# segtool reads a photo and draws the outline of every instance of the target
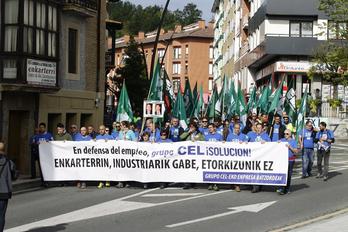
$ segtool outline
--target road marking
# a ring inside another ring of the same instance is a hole
[[[27,231],[32,229],[63,224],[101,217],[141,209],[170,204],[185,201],[206,197],[229,192],[232,192],[232,190],[221,191],[207,194],[203,194],[182,199],[175,200],[159,203],[148,203],[125,201],[126,200],[144,194],[146,194],[157,189],[152,189],[143,191],[127,196],[99,204],[85,208],[60,215],[49,218],[35,222],[30,223],[15,227],[5,230],[5,232],[10,232]]]
[[[168,225],[165,226],[168,228],[172,228],[182,226],[199,222],[213,219],[226,216],[233,214],[239,213],[244,211],[248,212],[252,212],[256,213],[268,207],[276,202],[277,201],[273,201],[271,202],[259,203],[255,204],[228,208],[229,210],[233,210],[235,211],[231,211],[206,217],[201,218],[187,221],[182,222],[174,224]]]
[[[344,147],[348,147],[348,145],[344,144],[334,144],[336,145],[332,145],[332,147],[336,147],[339,146],[337,147],[343,146]]]
[[[164,193],[162,194],[147,194],[140,196],[143,197],[178,197],[191,196],[195,196],[203,194],[204,193]]]

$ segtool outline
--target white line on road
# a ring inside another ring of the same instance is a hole
[[[229,210],[235,210],[223,213],[205,217],[187,221],[182,222],[174,224],[168,225],[165,226],[168,228],[172,228],[182,226],[199,222],[213,219],[226,216],[237,213],[244,212],[242,211],[252,212],[256,213],[268,207],[276,202],[277,201],[273,201],[271,202],[259,203],[255,204],[229,208]]]
[[[162,193],[160,194],[147,194],[140,196],[143,197],[180,197],[191,196],[195,196],[203,194],[204,193]]]
[[[60,215],[45,219],[40,221],[34,222],[5,230],[5,232],[10,232],[27,231],[35,228],[39,228],[74,222],[106,216],[122,213],[135,210],[147,208],[164,205],[185,201],[211,196],[224,193],[231,192],[232,190],[221,191],[208,194],[203,194],[196,196],[170,201],[159,203],[147,203],[126,201],[124,200],[131,198],[153,191],[158,189],[151,189],[149,190],[141,191],[141,192],[127,196],[99,204],[85,208]]]

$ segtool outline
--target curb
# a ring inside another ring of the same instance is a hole
[[[13,182],[12,185],[13,189],[13,193],[17,193],[22,191],[25,190],[31,189],[33,188],[37,188],[41,186],[41,179],[39,178],[35,179],[19,179]]]

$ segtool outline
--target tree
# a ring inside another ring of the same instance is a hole
[[[146,99],[150,83],[146,76],[145,72],[146,68],[145,63],[144,65],[142,54],[139,49],[139,46],[135,40],[131,38],[129,43],[126,49],[125,48],[125,53],[124,66],[117,71],[125,81],[128,91],[129,97],[134,106],[133,109],[142,109],[143,100]]]
[[[320,0],[319,9],[325,12],[330,18],[330,22],[324,27],[328,27],[329,35],[331,39],[321,45],[314,53],[314,57],[313,61],[316,65],[312,67],[309,73],[309,76],[319,75],[323,77],[323,79],[333,84],[334,86],[339,85],[348,85],[348,48],[347,44],[348,34],[348,0]]]
[[[188,3],[184,8],[183,11],[178,11],[177,9],[176,14],[180,17],[178,17],[181,24],[182,25],[188,25],[197,22],[202,16],[202,11],[196,8],[198,6],[192,3]]]

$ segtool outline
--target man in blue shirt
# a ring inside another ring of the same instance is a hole
[[[111,135],[114,137],[112,138],[118,139],[118,136],[121,129],[121,125],[120,122],[114,122],[113,125],[113,129]]]
[[[40,123],[39,126],[39,133],[35,136],[33,137],[33,141],[35,145],[37,148],[37,159],[39,163],[39,167],[41,180],[43,186],[47,187],[47,183],[44,182],[43,176],[41,170],[39,155],[39,151],[38,147],[40,143],[44,142],[48,142],[53,140],[53,135],[50,133],[46,131],[46,124],[44,123]],[[34,167],[35,171],[36,173],[36,167]]]
[[[270,134],[271,141],[278,141],[284,138],[284,132],[286,129],[286,127],[281,123],[281,119],[280,115],[276,114],[274,117],[274,124],[270,127],[269,128],[267,132],[269,136]]]
[[[324,181],[328,181],[329,160],[330,154],[331,144],[334,143],[334,136],[333,132],[327,129],[326,126],[327,126],[325,122],[321,122],[319,126],[320,130],[317,132],[315,142],[317,142],[318,146],[317,151],[318,160],[317,161],[318,173],[317,178],[323,178],[324,176]],[[324,158],[324,172],[322,169],[322,162]]]
[[[215,124],[214,123],[210,123],[208,127],[209,131],[208,135],[205,136],[205,140],[208,141],[221,141],[223,140],[223,136],[221,134],[217,133]]]
[[[79,134],[77,127],[77,126],[76,124],[72,124],[71,126],[70,124],[70,130],[69,134],[71,135],[73,141],[75,141],[75,137]]]
[[[92,139],[92,137],[91,136],[87,134],[87,128],[85,127],[81,127],[80,132],[81,133],[77,133],[74,138],[74,141],[79,141],[77,142],[86,141],[91,141]],[[77,188],[86,189],[86,182],[82,182],[78,181],[77,184]]]
[[[228,134],[226,141],[229,142],[246,142],[248,141],[248,137],[245,134],[241,133],[241,128],[239,124],[235,124],[234,127],[234,128],[233,132]]]
[[[79,133],[75,136],[75,140],[73,141],[88,141],[92,140],[92,137],[91,136],[87,134],[87,128],[85,127],[81,127],[80,132],[81,133]]]
[[[103,140],[107,141],[108,140],[112,140],[114,139],[111,135],[107,134],[105,129],[107,128],[103,125],[102,125],[100,126],[99,127],[99,133],[96,137],[96,140]],[[104,187],[104,183],[103,182],[99,182],[99,186],[98,184],[97,188],[100,189]],[[105,182],[105,187],[110,187],[110,182],[108,181]]]
[[[315,132],[311,121],[307,121],[306,124],[306,128],[303,129],[302,134],[300,134],[300,141],[302,153],[302,179],[306,178],[312,175],[311,173],[314,157],[314,140],[316,136],[316,132]]]
[[[102,124],[99,128],[99,133],[96,137],[96,140],[113,140],[114,138],[110,135],[106,133],[106,127],[103,125]]]
[[[179,119],[177,118],[172,118],[172,124],[169,131],[169,139],[170,139],[174,142],[179,142],[180,140],[180,136],[184,131],[184,130],[179,124]]]
[[[296,157],[296,155],[298,152],[298,145],[296,141],[297,140],[292,139],[292,134],[290,130],[286,129],[284,133],[285,138],[284,138],[279,141],[286,142],[287,142],[288,152],[288,161],[289,159],[288,166],[288,175],[287,184],[285,187],[281,187],[278,189],[277,190],[278,194],[282,195],[286,194],[290,192],[290,187],[292,174],[295,161]]]
[[[255,132],[253,131],[249,132],[248,135],[247,135],[250,142],[260,142],[262,143],[269,142],[271,141],[269,137],[266,132],[263,131],[263,127],[262,123],[258,123],[260,122],[256,123]],[[253,193],[257,193],[257,192],[261,191],[261,186],[259,185],[254,185],[251,192]]]
[[[263,131],[263,125],[260,123],[256,123],[256,129],[255,127],[256,132],[252,131],[247,134],[247,136],[249,140],[249,142],[270,142],[271,140],[267,133]]]
[[[208,135],[209,131],[208,126],[208,118],[204,117],[203,117],[201,123],[201,127],[199,128],[200,134],[201,132],[204,136]]]
[[[229,142],[238,142],[240,143],[244,142],[248,142],[248,138],[245,134],[241,133],[241,129],[240,124],[234,124],[234,128],[233,132],[228,134],[226,141]],[[234,189],[236,192],[240,192],[240,185],[236,185],[235,184]]]

